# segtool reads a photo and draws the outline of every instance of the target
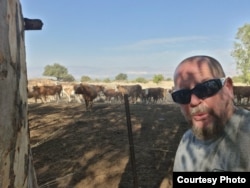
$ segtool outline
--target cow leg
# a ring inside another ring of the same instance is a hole
[[[63,97],[62,93],[57,92],[59,93],[57,93],[58,95],[59,100],[61,100],[61,94]]]
[[[237,95],[237,104],[240,105],[241,103],[241,96],[239,95]]]
[[[86,112],[87,110],[88,112],[89,106],[89,101],[85,99]]]
[[[107,98],[107,102],[110,103],[111,103],[111,97],[109,95]]]
[[[36,104],[38,101],[39,98],[43,104],[43,102],[41,96],[38,97],[37,95],[35,98],[34,96],[35,102]]]
[[[57,93],[56,97],[57,95],[57,102],[58,104],[61,99],[60,93]]]
[[[48,101],[48,97],[46,95],[43,99],[43,103],[47,103]]]
[[[89,107],[90,111],[92,111],[93,103],[93,101],[89,101]]]
[[[44,96],[41,96],[41,99],[42,103],[46,103],[47,102],[46,99],[46,95],[42,95]]]
[[[81,97],[84,98],[84,96],[79,94],[74,94],[74,96],[75,100],[79,103],[83,103],[83,100],[82,102]]]
[[[65,94],[68,99],[68,103],[72,102],[71,101],[71,99],[70,94],[69,94],[65,91],[63,89],[62,93],[64,93],[64,96]]]

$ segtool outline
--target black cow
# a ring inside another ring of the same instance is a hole
[[[156,88],[147,88],[143,89],[142,100],[147,103],[151,102],[153,103],[157,103],[159,99],[160,101],[161,99],[163,100],[166,94],[164,93],[166,92],[164,88],[158,87]]]

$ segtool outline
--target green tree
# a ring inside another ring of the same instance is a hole
[[[119,74],[115,77],[116,82],[117,81],[122,81],[127,80],[127,75],[123,73],[121,73]]]
[[[61,80],[66,76],[68,75],[68,71],[67,68],[66,68],[63,66],[57,63],[52,64],[54,65],[49,65],[45,66],[43,74],[45,76],[53,76],[57,78],[57,80]]]
[[[75,78],[70,74],[68,74],[62,78],[62,80],[67,82],[71,82],[75,81]]]
[[[82,76],[80,80],[82,82],[87,82],[91,81],[91,78],[88,76]]]
[[[94,81],[96,82],[100,82],[101,80],[97,78],[95,78]]]
[[[153,82],[157,84],[164,80],[164,76],[161,74],[157,74],[159,75],[154,75],[153,80]]]
[[[111,81],[109,78],[105,78],[104,80],[103,78],[103,82],[108,83],[112,82]]]
[[[243,82],[249,84],[250,82],[250,24],[245,24],[245,25],[239,28],[235,38],[236,38],[236,42],[234,42],[234,49],[231,54],[235,59],[237,64],[236,68],[241,71],[242,75]]]
[[[243,81],[242,82],[243,78],[242,80],[242,75],[238,76],[236,76],[232,77],[233,82],[236,83],[242,83]]]
[[[135,82],[142,83],[147,83],[148,82],[145,78],[141,77],[139,77],[135,79]]]

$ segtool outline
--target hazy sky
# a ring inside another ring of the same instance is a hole
[[[41,77],[46,65],[51,65],[58,63],[64,66],[68,69],[68,73],[73,75],[77,80],[82,76],[87,76],[100,79],[107,78],[113,79],[120,73],[124,73],[128,75],[128,79],[140,77],[151,78],[157,74],[162,74],[166,78],[171,77],[176,66],[183,59],[191,55],[203,54],[212,56],[221,62],[228,76],[236,74],[236,66],[235,61],[230,54],[233,49],[233,45],[239,27],[250,22],[250,0],[128,0],[26,0],[21,0],[23,16],[29,18],[33,19],[37,18],[42,20],[44,24],[42,30],[30,31],[25,31],[26,56],[28,72],[28,78]]]

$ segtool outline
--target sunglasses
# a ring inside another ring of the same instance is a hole
[[[212,79],[196,85],[193,89],[183,89],[176,91],[175,91],[171,94],[172,96],[173,101],[180,104],[189,104],[191,100],[191,95],[193,94],[197,96],[198,98],[203,99],[210,97],[216,94],[223,86],[225,82],[226,78],[220,78],[218,79]]]

